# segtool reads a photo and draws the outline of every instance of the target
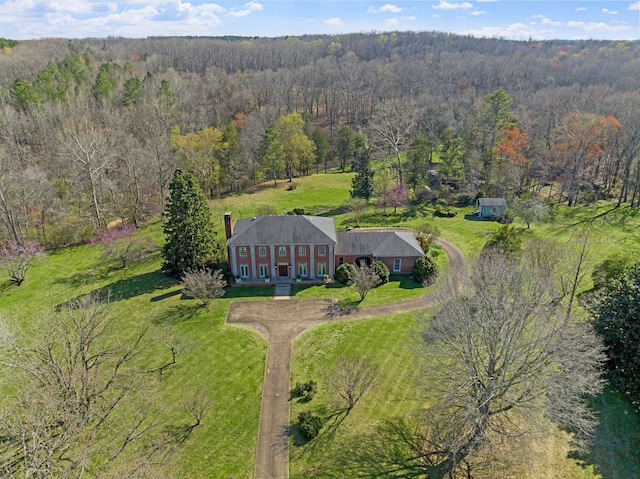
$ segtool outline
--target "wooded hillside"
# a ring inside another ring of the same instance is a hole
[[[375,158],[384,158],[396,181],[412,188],[419,199],[453,202],[483,196],[516,196],[541,192],[551,201],[575,204],[610,198],[635,207],[640,200],[638,154],[640,150],[640,43],[605,41],[514,41],[474,38],[434,32],[396,32],[278,38],[167,38],[3,41],[0,56],[0,216],[3,238],[33,238],[50,247],[82,242],[115,219],[137,223],[162,210],[168,182],[177,166],[193,171],[210,197],[247,189],[260,182],[306,174],[336,163],[348,169],[358,137],[367,139]]]

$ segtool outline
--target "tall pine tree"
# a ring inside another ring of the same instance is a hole
[[[203,266],[205,262],[213,257],[215,252],[215,235],[213,228],[210,208],[198,182],[192,174],[177,168],[170,186],[170,195],[165,208],[167,220],[163,228],[166,239],[162,252],[165,261],[162,268],[168,274],[179,277],[188,270]]]
[[[353,169],[357,172],[352,181],[352,185],[351,196],[354,198],[363,198],[368,202],[373,194],[374,189],[374,185],[373,181],[374,173],[371,168],[370,161],[370,150],[367,146],[357,149],[354,159],[354,164]]]

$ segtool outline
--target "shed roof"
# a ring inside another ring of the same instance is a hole
[[[503,198],[479,198],[477,201],[479,206],[488,206],[493,207],[498,206],[502,206],[506,207],[506,200]]]
[[[413,233],[405,231],[364,231],[355,229],[350,231],[337,233],[336,255],[384,257],[418,257],[423,255],[424,253]]]
[[[335,244],[337,240],[335,227],[333,218],[302,215],[286,215],[284,216],[262,216],[251,218],[240,218],[234,224],[232,237],[227,241],[227,245],[239,245],[292,244]]]

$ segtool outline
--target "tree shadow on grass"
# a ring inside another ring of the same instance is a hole
[[[178,285],[179,281],[164,274],[159,270],[151,272],[123,278],[102,287],[97,288],[82,296],[94,295],[101,299],[112,301],[117,301],[129,299],[138,296],[151,293],[155,291],[167,289]],[[69,304],[79,297],[75,297],[64,304]]]
[[[358,301],[353,301],[349,300],[343,302],[333,303],[324,308],[323,312],[325,316],[328,320],[333,320],[345,318],[350,316],[356,308],[359,303]]]
[[[159,270],[142,274],[118,280],[102,288],[110,290],[113,300],[123,300],[160,290],[163,290],[178,285],[179,281],[164,274]]]
[[[575,458],[580,466],[586,468],[593,465],[598,477],[605,479],[624,479],[634,477],[640,477],[640,457],[638,453],[638,446],[640,442],[640,419],[627,398],[613,387],[607,387],[603,393],[592,402],[592,406],[599,417],[600,421],[594,432],[593,442],[591,450],[588,454]]]
[[[105,276],[102,271],[95,270],[91,270],[78,272],[68,276],[57,278],[55,280],[56,283],[66,285],[73,287],[77,287],[92,283]]]
[[[424,289],[423,285],[413,280],[410,276],[404,275],[391,275],[390,282],[399,281],[399,289],[404,289],[408,290],[417,289]]]
[[[174,325],[192,319],[196,314],[200,310],[204,307],[202,304],[182,304],[166,309],[154,316],[151,320],[152,324],[169,325]]]

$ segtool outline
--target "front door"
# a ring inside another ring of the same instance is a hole
[[[278,266],[278,277],[280,278],[289,276],[289,268],[288,264],[281,264],[279,265]]]

